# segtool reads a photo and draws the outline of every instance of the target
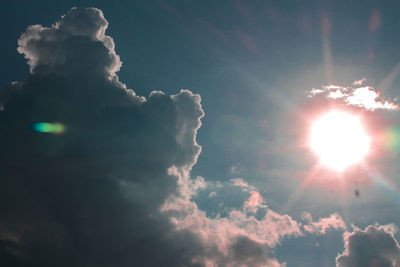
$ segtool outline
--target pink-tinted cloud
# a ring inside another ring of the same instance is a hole
[[[208,217],[206,213],[198,208],[195,202],[191,201],[190,196],[193,195],[193,186],[184,186],[185,183],[193,184],[190,180],[189,173],[180,170],[175,167],[170,169],[170,174],[178,176],[179,184],[185,188],[181,190],[181,196],[171,196],[167,202],[162,206],[162,212],[168,215],[178,231],[190,231],[200,240],[205,250],[203,254],[195,259],[194,262],[199,263],[205,266],[281,266],[272,254],[269,253],[283,238],[302,235],[301,224],[292,219],[289,215],[281,215],[271,210],[267,209],[264,217],[259,220],[249,213],[249,211],[254,212],[260,207],[268,208],[263,203],[263,199],[259,192],[251,190],[249,199],[244,202],[244,210],[235,209],[230,211],[226,217],[215,216],[214,218]],[[248,189],[251,187],[242,179],[238,178],[233,180],[233,184]],[[241,248],[246,247],[246,256],[241,252]]]
[[[302,218],[309,222],[308,223],[308,224],[303,226],[304,230],[309,233],[320,234],[326,234],[327,230],[330,229],[347,229],[347,227],[341,216],[337,213],[332,214],[328,217],[324,218],[320,218],[318,221],[313,221],[310,213],[305,213]]]
[[[257,212],[259,207],[266,207],[266,205],[263,205],[263,199],[259,192],[257,191],[251,191],[250,194],[251,194],[248,200],[244,202],[244,206],[243,207],[244,211],[249,211],[255,213]]]
[[[235,179],[231,179],[231,180],[233,184],[233,186],[237,186],[246,187],[248,188],[249,186],[247,182],[246,182],[241,178],[233,178]]]
[[[233,186],[242,187],[242,190],[245,191],[254,190],[256,189],[252,186],[251,186],[245,181],[241,178],[234,178],[229,180],[231,181]]]
[[[257,267],[266,266],[286,266],[278,261],[274,255],[273,250],[283,239],[301,236],[308,234],[326,234],[329,229],[335,230],[346,229],[346,225],[339,214],[335,213],[327,217],[314,221],[310,213],[303,213],[304,225],[286,214],[280,214],[268,208],[259,192],[241,178],[231,179],[232,185],[240,187],[249,193],[249,198],[243,202],[243,209],[237,209],[227,210],[226,217],[218,214],[214,217],[208,216],[205,211],[201,210],[191,198],[197,191],[205,188],[207,184],[201,177],[194,180],[190,178],[190,171],[175,166],[170,168],[169,174],[176,177],[180,190],[180,195],[171,195],[161,208],[162,213],[166,214],[178,232],[191,232],[200,243],[203,251],[192,261],[203,266],[253,266]],[[265,211],[265,215],[259,218],[254,215],[262,207]],[[247,253],[242,253],[244,248]]]
[[[252,216],[247,216],[244,212],[237,210],[231,211],[228,217],[222,218],[210,218],[206,216],[205,212],[198,210],[196,204],[192,203],[191,207],[192,213],[182,220],[175,219],[173,220],[179,230],[189,230],[198,236],[201,241],[208,252],[204,254],[204,257],[198,259],[198,262],[205,262],[214,263],[214,266],[247,266],[243,262],[250,259],[243,259],[242,262],[238,261],[238,256],[240,259],[240,251],[238,254],[234,253],[234,248],[238,241],[245,239],[250,244],[249,248],[253,247],[258,249],[262,248],[266,252],[269,248],[273,248],[283,238],[287,236],[296,236],[301,235],[300,225],[288,215],[281,215],[270,210],[266,214],[263,219],[259,220]],[[272,258],[264,258],[256,265],[249,266],[269,266],[273,263],[278,266],[278,262]]]
[[[343,104],[360,107],[369,110],[383,109],[384,110],[398,110],[399,106],[395,103],[388,99],[383,98],[380,94],[373,86],[363,85],[365,78],[361,80],[355,81],[352,86],[345,87],[345,86],[332,85],[324,86],[320,89],[318,88],[314,88],[308,92],[308,97],[314,97],[318,95],[323,96],[327,98],[334,99]]]
[[[365,76],[364,78],[360,79],[362,80],[357,80],[353,82],[353,85],[362,85],[366,80]]]
[[[177,176],[181,189],[182,196],[172,195],[162,208],[162,212],[168,215],[177,231],[188,231],[194,234],[201,243],[204,252],[192,261],[205,266],[282,266],[273,254],[273,250],[280,241],[286,238],[302,236],[307,233],[312,234],[326,234],[328,229],[336,230],[347,228],[339,214],[335,213],[326,218],[321,218],[314,222],[310,213],[304,213],[303,219],[307,223],[303,225],[286,214],[280,214],[268,208],[259,192],[241,178],[232,179],[232,184],[243,188],[250,193],[249,198],[243,202],[243,210],[237,209],[230,210],[226,216],[222,217],[218,215],[214,217],[207,216],[206,212],[199,209],[196,203],[191,200],[191,196],[195,194],[194,191],[204,188],[204,186],[193,186],[197,184],[202,184],[202,180],[191,181],[190,173],[173,166],[168,173]],[[264,208],[266,213],[262,218],[257,218],[253,215],[260,208]],[[240,251],[245,248],[245,255]]]

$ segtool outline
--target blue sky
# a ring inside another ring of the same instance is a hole
[[[142,236],[131,230],[132,240],[150,241],[152,229],[185,230],[194,236],[180,236],[183,246],[191,247],[182,258],[172,256],[168,264],[185,267],[190,262],[199,266],[279,266],[361,266],[368,264],[400,264],[400,250],[396,242],[399,213],[398,149],[388,150],[368,162],[371,170],[367,183],[351,176],[342,188],[340,182],[324,181],[325,172],[317,173],[318,179],[304,187],[304,174],[310,173],[318,158],[302,142],[310,123],[306,112],[332,103],[321,97],[306,97],[309,90],[333,84],[353,91],[352,82],[367,78],[364,83],[380,93],[382,98],[395,103],[400,94],[398,36],[400,4],[394,1],[217,1],[161,1],[154,1],[21,1],[3,1],[0,5],[0,32],[2,39],[0,70],[1,104],[10,111],[0,119],[6,130],[2,140],[11,140],[0,159],[18,162],[21,157],[29,167],[35,154],[48,166],[70,166],[75,177],[84,177],[83,188],[92,186],[86,177],[100,175],[95,171],[84,171],[73,159],[89,160],[89,168],[104,168],[104,184],[96,185],[108,192],[113,208],[123,207],[115,220],[115,243],[123,234],[117,220],[123,220],[130,204],[139,218],[160,212],[158,222],[142,220],[150,225]],[[0,232],[2,242],[12,242],[6,237],[13,236],[17,253],[3,253],[23,266],[41,266],[24,240],[22,229],[10,229],[12,224],[37,226],[35,215],[23,217],[24,209],[0,207],[5,219],[1,223],[8,235]],[[47,210],[52,200],[35,191],[47,184],[46,190],[60,193],[65,199],[55,201],[60,209],[67,208],[79,182],[64,192],[53,182],[34,185],[27,184],[26,191],[37,193],[19,199],[4,197],[5,201],[27,203],[32,198],[38,210]],[[44,220],[67,236],[70,231],[78,240],[86,234],[79,216],[93,216],[90,221],[105,220],[107,214],[78,212],[74,205],[70,216],[76,218],[74,223],[52,214]],[[396,127],[399,122],[398,111],[386,110],[367,111],[362,107],[358,107],[370,121],[370,128],[378,131]],[[39,120],[65,123],[67,131],[63,136],[28,133],[15,134],[24,123],[33,123]],[[99,262],[105,266],[130,266],[132,259],[122,256],[120,262],[112,262],[111,255],[119,255],[117,250],[101,259],[93,256],[108,250],[102,245],[91,249],[92,257],[77,256],[76,266]],[[224,251],[212,229],[224,226],[232,230],[227,254],[215,255],[210,252],[213,245]],[[56,33],[47,39],[43,29],[36,30],[42,34],[38,40],[30,31],[24,36],[32,43],[18,44],[28,26],[37,24],[52,28]],[[242,228],[251,218],[267,229],[239,235],[234,215],[240,217]],[[54,24],[73,7],[78,7],[80,17],[71,16],[71,29],[59,30]],[[4,191],[13,190],[12,180],[18,176],[16,164],[2,163],[9,170],[3,182]],[[384,240],[362,251],[351,247],[365,236]],[[106,91],[115,87],[146,97],[145,101],[135,96],[129,101],[122,96]],[[134,255],[155,253],[148,247],[126,242]],[[192,224],[195,220],[204,222],[211,240],[205,240]],[[112,38],[115,48],[90,31],[102,28]],[[160,261],[141,259],[142,266],[159,266],[168,256],[159,255]],[[21,184],[47,175],[25,172]],[[121,200],[124,190],[135,191],[132,202]],[[59,252],[55,248],[54,256],[41,265],[60,263],[55,260]],[[107,186],[115,187],[117,182],[128,189],[112,192]],[[168,176],[176,177],[180,183],[164,182],[168,168]],[[163,239],[154,246],[162,250],[166,242],[180,243]],[[80,9],[92,6],[102,11],[104,18],[92,10]],[[123,64],[117,73],[106,68],[119,65],[119,59]],[[61,169],[54,176],[68,177],[68,171]],[[97,211],[84,196],[77,199]],[[34,244],[41,229],[29,236]],[[270,221],[273,212],[279,215],[278,223]],[[96,109],[105,112],[104,117],[96,117]],[[362,260],[365,253],[372,255],[368,262]],[[88,198],[94,201],[101,196],[94,193]],[[189,207],[195,206],[193,215],[186,213]],[[146,198],[159,193],[154,202]],[[158,224],[176,218],[176,223]],[[265,237],[259,233],[263,230],[271,233]],[[3,245],[2,250],[9,251],[8,245]],[[86,250],[88,245],[77,241]],[[103,64],[107,71],[99,72]],[[155,90],[164,92],[150,95]]]

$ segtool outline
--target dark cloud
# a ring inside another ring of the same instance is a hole
[[[84,9],[74,8],[51,27],[30,26],[19,40],[19,50],[28,60],[31,70],[29,77],[22,83],[15,82],[2,92],[2,103],[5,109],[0,113],[1,147],[0,214],[1,266],[189,266],[194,254],[201,253],[201,246],[188,231],[176,232],[168,217],[158,210],[169,194],[179,194],[175,176],[168,175],[167,170],[172,165],[188,169],[194,164],[201,149],[195,142],[195,135],[203,115],[199,96],[185,90],[171,97],[155,91],[147,100],[137,96],[120,82],[115,74],[120,65],[119,57],[115,55],[112,38],[104,35],[107,23],[100,10],[92,8]],[[33,122],[62,122],[68,130],[62,135],[51,135],[32,131],[30,127]]]
[[[345,251],[335,259],[338,267],[364,267],[369,266],[386,267],[400,266],[400,246],[394,236],[395,226],[393,225],[376,226],[370,225],[364,230],[356,228],[352,233],[348,232],[344,233]]]
[[[169,96],[159,91],[153,91],[148,98],[140,97],[120,82],[116,74],[122,64],[115,52],[112,38],[104,34],[108,24],[101,11],[95,8],[73,8],[52,26],[31,25],[20,37],[18,51],[24,55],[30,66],[30,73],[24,82],[13,82],[0,93],[0,172],[0,266],[7,266],[195,266],[280,266],[272,250],[285,237],[302,235],[301,225],[289,216],[276,213],[265,206],[259,192],[241,179],[235,179],[234,184],[250,194],[242,209],[232,209],[223,217],[209,218],[191,198],[209,185],[203,178],[190,178],[190,172],[201,150],[195,139],[203,116],[200,96],[183,89],[178,94]],[[34,131],[33,124],[39,122],[62,123],[66,130],[63,134],[51,134]],[[258,220],[245,206],[265,209],[265,216]]]
[[[56,73],[63,75],[73,73],[97,73],[102,76],[114,77],[122,64],[118,55],[115,54],[113,38],[104,34],[108,24],[100,9],[81,9],[73,8],[51,27],[44,27],[40,25],[32,25],[27,28],[26,32],[22,34],[18,41],[18,51],[25,56],[30,66],[31,73],[38,74]]]

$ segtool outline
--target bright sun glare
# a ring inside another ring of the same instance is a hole
[[[370,147],[370,137],[366,133],[359,117],[348,113],[335,110],[323,115],[314,122],[312,126],[311,133],[310,144],[312,149],[319,157],[321,163],[327,167],[337,171],[341,171],[353,164],[361,161],[369,151]]]

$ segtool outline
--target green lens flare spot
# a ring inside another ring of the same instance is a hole
[[[64,124],[60,123],[39,122],[37,122],[32,124],[32,129],[37,132],[43,133],[58,134],[63,134],[66,130],[66,128]]]
[[[400,127],[389,127],[385,132],[385,140],[384,140],[386,147],[390,150],[400,150]]]

